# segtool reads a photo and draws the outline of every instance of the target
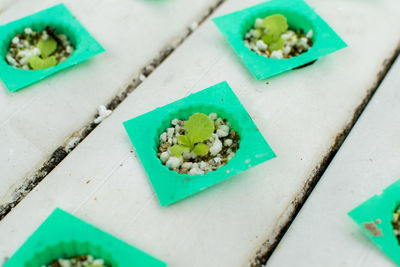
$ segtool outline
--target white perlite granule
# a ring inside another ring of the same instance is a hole
[[[101,122],[110,115],[111,115],[112,111],[107,109],[104,105],[100,105],[98,108],[98,117],[94,119],[94,123],[97,124],[99,124]]]

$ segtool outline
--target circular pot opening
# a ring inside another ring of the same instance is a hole
[[[92,255],[95,259],[104,259],[105,266],[110,267],[118,267],[118,263],[113,259],[111,254],[98,245],[94,245],[87,242],[65,241],[67,242],[60,242],[53,245],[48,246],[43,250],[36,252],[32,258],[25,262],[24,267],[32,267],[45,266],[50,264],[54,261],[60,259],[66,259],[83,255]]]
[[[241,128],[238,120],[235,119],[234,114],[216,105],[199,105],[199,106],[183,108],[175,112],[172,112],[161,121],[160,125],[154,132],[153,145],[152,145],[154,153],[153,154],[157,161],[165,170],[174,172],[179,175],[189,175],[185,172],[181,173],[167,167],[165,162],[163,163],[159,156],[160,153],[159,148],[161,143],[160,140],[160,135],[168,130],[166,129],[172,127],[171,121],[175,119],[186,121],[188,120],[190,116],[196,113],[202,113],[208,116],[211,113],[216,113],[218,117],[222,119],[226,119],[225,123],[229,122],[230,126],[229,135],[225,137],[221,137],[220,143],[222,143],[224,151],[227,151],[229,146],[224,146],[224,140],[230,139],[231,131],[235,131],[238,137],[238,147],[234,151],[231,149],[234,154],[235,155],[227,160],[226,164],[220,165],[216,162],[214,167],[220,166],[216,169],[205,171],[204,176],[208,173],[214,172],[218,171],[221,167],[231,164],[231,160],[235,158],[236,154],[240,152],[240,144],[242,137],[243,139]],[[188,161],[198,163],[203,160],[201,156],[195,160],[191,159],[190,160],[186,159],[185,161]],[[211,153],[209,151],[207,157],[211,157]],[[207,170],[209,167],[202,166]],[[195,175],[193,170],[191,176]],[[232,148],[235,144],[233,141]],[[204,174],[202,173],[195,173],[198,174]],[[191,169],[189,169],[188,172],[189,173]]]
[[[289,10],[279,9],[267,9],[262,11],[254,13],[247,17],[241,22],[239,31],[240,37],[243,41],[243,46],[247,49],[251,50],[252,52],[256,53],[249,48],[245,43],[245,39],[246,35],[254,26],[256,19],[259,18],[263,19],[266,17],[277,14],[283,15],[286,18],[288,26],[288,30],[291,30],[295,32],[300,29],[305,35],[312,29],[312,37],[310,37],[312,44],[307,50],[303,52],[298,55],[289,57],[290,58],[284,57],[281,59],[289,59],[293,57],[298,57],[303,55],[310,51],[315,45],[318,40],[318,33],[312,22],[308,18],[303,15]],[[263,54],[261,55],[267,58],[271,58]]]
[[[55,28],[55,34],[64,34],[67,38],[71,44],[73,46],[74,50],[71,55],[67,57],[65,61],[58,63],[55,67],[67,61],[75,55],[75,53],[79,46],[79,38],[69,26],[59,22],[53,22],[39,21],[31,24],[22,26],[11,31],[4,37],[1,43],[0,54],[1,60],[3,60],[5,64],[11,68],[16,69],[23,71],[39,71],[30,69],[29,70],[25,70],[21,68],[14,67],[7,62],[6,57],[10,47],[12,41],[18,34],[23,33],[26,28],[29,28],[36,32],[43,32],[48,25],[51,28]]]

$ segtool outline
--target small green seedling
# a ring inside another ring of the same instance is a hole
[[[56,51],[57,47],[57,42],[53,38],[49,37],[47,41],[41,40],[38,43],[38,48],[40,49],[41,53],[41,57],[37,56],[32,56],[29,61],[29,64],[33,70],[45,69],[53,66],[57,65],[57,61],[55,56],[50,56]]]
[[[265,28],[264,33],[261,37],[262,41],[268,45],[268,49],[271,51],[281,50],[284,46],[284,40],[279,36],[288,29],[288,26],[286,18],[283,15],[279,14],[273,14],[275,15],[267,16],[263,21],[262,26]]]
[[[53,38],[49,37],[46,41],[42,40],[41,39],[38,43],[38,48],[39,48],[41,52],[42,58],[46,58],[55,52],[57,48],[57,43]]]
[[[56,65],[57,63],[56,57],[54,56],[53,56],[43,59],[41,57],[37,56],[32,56],[29,61],[29,63],[32,69],[34,70],[45,69]]]
[[[206,115],[202,113],[196,113],[191,116],[188,121],[185,122],[184,126],[187,134],[178,136],[178,144],[171,147],[170,150],[173,156],[177,157],[181,156],[183,152],[187,151],[191,151],[200,156],[205,156],[209,151],[209,146],[200,142],[208,140],[211,136],[214,131],[214,124],[212,120]]]

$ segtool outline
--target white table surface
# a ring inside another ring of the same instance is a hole
[[[212,22],[208,20],[202,25],[177,49],[102,123],[74,150],[14,209],[0,223],[0,236],[10,237],[0,240],[0,256],[9,257],[56,207],[60,207],[175,266],[245,266],[254,262],[257,252],[268,250],[281,230],[291,218],[297,200],[302,198],[305,184],[314,177],[322,160],[330,153],[336,138],[351,122],[355,111],[371,90],[375,88],[387,61],[391,59],[400,40],[400,26],[396,9],[399,4],[397,0],[373,1],[340,1],[314,0],[308,2],[339,34],[349,44],[348,48],[321,59],[311,66],[271,78],[268,85],[253,78],[236,56]],[[141,165],[122,126],[123,121],[179,99],[223,80],[227,80],[259,128],[278,156],[274,159],[194,196],[166,208],[161,208]],[[213,15],[218,16],[262,1],[247,2],[236,0],[227,0]],[[82,72],[70,70],[68,74],[77,78],[75,91],[83,87],[77,76]],[[89,72],[100,65],[101,56],[87,67]],[[86,114],[85,122],[91,119],[95,105]],[[62,74],[48,80],[59,79],[64,79]],[[38,87],[21,92],[39,91]],[[62,90],[59,86],[50,88],[54,91]],[[55,94],[52,102],[62,97]]]

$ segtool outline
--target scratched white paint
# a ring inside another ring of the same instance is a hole
[[[202,17],[209,7],[216,3],[216,0],[196,1],[179,0],[167,1],[139,0],[88,0],[78,1],[66,0],[65,4],[95,38],[103,45],[107,52],[73,68],[60,72],[48,79],[15,93],[9,93],[0,81],[0,160],[1,168],[0,191],[0,205],[11,201],[13,189],[17,188],[30,174],[44,162],[57,147],[63,144],[69,136],[94,119],[98,106],[109,102],[117,92],[125,88],[131,79],[138,75],[141,68],[150,62],[167,45],[174,42],[194,21]],[[21,0],[12,2],[0,0],[0,25],[49,7],[61,1],[46,0]],[[13,149],[13,155],[8,152]]]
[[[341,266],[358,267],[395,266],[359,229],[347,215],[348,212],[395,181],[400,179],[400,139],[400,119],[397,115],[400,111],[399,103],[400,99],[400,58],[388,75],[340,150],[320,181],[291,227],[283,239],[271,259],[267,267],[296,266]]]
[[[269,80],[268,85],[255,79],[247,72],[213,24],[208,20],[178,49],[90,135],[0,223],[0,236],[11,237],[0,239],[0,256],[10,256],[57,205],[82,218],[167,262],[172,266],[242,266],[248,264],[262,244],[281,227],[276,223],[286,215],[293,199],[333,143],[336,136],[351,119],[354,111],[374,83],[385,59],[391,56],[400,39],[400,27],[395,10],[398,0],[372,1],[329,1],[315,0],[310,2],[344,39],[350,47],[320,60],[306,68],[286,73]],[[130,142],[122,126],[123,121],[171,102],[223,80],[227,80],[253,118],[258,127],[277,154],[277,158],[254,168],[227,181],[169,207],[161,208],[148,181],[140,162],[133,152]],[[253,4],[238,0],[228,0],[216,14],[220,15]],[[393,25],[384,32],[380,30],[388,24]]]

